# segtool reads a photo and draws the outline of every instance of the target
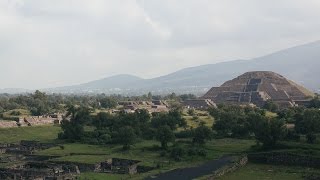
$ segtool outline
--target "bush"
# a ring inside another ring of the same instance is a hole
[[[285,136],[285,140],[292,141],[298,141],[296,142],[300,141],[300,136],[297,132],[293,130],[289,130],[287,133],[286,138]]]
[[[187,153],[188,153],[188,156],[193,156],[197,155],[198,151],[197,153],[197,149],[193,148],[192,148],[190,149],[189,149]]]
[[[207,152],[203,149],[202,149],[198,151],[198,155],[201,156],[206,157],[207,156]]]
[[[21,112],[19,111],[12,111],[10,114],[10,115],[15,116],[20,116],[21,114]]]
[[[191,130],[187,130],[183,131],[177,132],[175,134],[176,138],[189,138],[193,137],[193,131]]]
[[[171,155],[170,156],[176,161],[181,161],[183,156],[187,153],[186,152],[184,148],[178,146],[174,147],[171,151]]]
[[[195,114],[195,110],[191,108],[192,109],[189,109],[187,113],[189,114],[187,115],[194,116]]]
[[[192,118],[192,120],[198,120],[200,118],[198,116],[194,115]]]
[[[166,155],[166,151],[161,151],[160,154],[161,157],[165,157]]]
[[[306,136],[307,140],[307,143],[312,144],[314,144],[316,140],[316,135],[312,133],[308,133]]]

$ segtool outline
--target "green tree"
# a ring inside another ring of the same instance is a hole
[[[168,144],[169,142],[173,142],[175,140],[175,136],[173,132],[169,126],[163,126],[159,127],[156,133],[156,139],[161,143],[161,147],[164,149],[167,149],[168,148]]]
[[[256,140],[262,143],[264,148],[273,148],[279,140],[281,140],[285,135],[285,130],[284,121],[281,119],[276,118],[272,119],[270,119],[266,117],[264,117],[258,122],[257,123],[254,132]]]
[[[106,108],[115,108],[117,105],[116,99],[115,101],[113,98],[107,97],[105,97],[100,100],[101,107]]]
[[[194,132],[193,143],[202,145],[205,144],[206,140],[211,140],[212,136],[212,132],[211,129],[206,126],[202,125],[198,127],[194,130]]]
[[[112,130],[113,125],[115,122],[115,117],[114,117],[108,113],[104,112],[101,112],[97,114],[94,119],[93,124],[96,128],[97,129],[101,129],[110,128]]]
[[[279,110],[279,106],[275,103],[272,101],[270,100],[266,102],[264,106],[264,109],[269,110],[267,111],[275,112]]]
[[[297,132],[303,134],[308,134],[307,139],[309,143],[313,143],[316,139],[316,135],[315,137],[314,134],[320,132],[320,110],[316,109],[306,109],[303,113],[295,117],[298,119],[296,119],[295,128]]]
[[[310,103],[309,107],[312,108],[320,108],[320,96],[317,94],[310,102]]]
[[[63,132],[59,134],[59,138],[62,139],[66,139],[70,141],[77,141],[81,140],[84,136],[84,125],[85,123],[90,121],[91,117],[90,116],[90,111],[88,108],[84,107],[79,107],[71,106],[68,108],[67,117],[62,122],[61,127]]]
[[[136,137],[136,133],[135,135],[134,130],[133,128],[129,126],[125,126],[125,127],[120,128],[117,135],[117,140],[118,138],[117,142],[123,145],[123,150],[129,150],[131,145],[133,145],[135,143]]]

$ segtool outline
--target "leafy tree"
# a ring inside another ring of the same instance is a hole
[[[182,157],[187,153],[185,149],[184,148],[179,146],[175,146],[171,151],[171,152],[170,156],[176,160],[177,161],[181,161]]]
[[[108,97],[105,97],[100,100],[101,107],[106,108],[115,108],[117,105],[117,101],[112,98]]]
[[[275,112],[279,110],[279,106],[275,103],[272,101],[270,100],[266,102],[264,106],[264,109],[269,110],[267,111]]]
[[[313,143],[316,139],[316,135],[315,137],[314,134],[320,132],[320,110],[316,109],[306,109],[303,113],[295,117],[298,119],[296,119],[295,128],[297,132],[302,134],[306,134],[308,135],[307,138],[309,143]]]
[[[317,94],[310,102],[310,103],[309,107],[312,108],[320,108],[320,96]]]
[[[188,113],[187,111],[188,115],[193,116],[195,115],[195,110],[192,108],[188,109]]]
[[[176,130],[178,126],[179,127],[184,127],[187,125],[186,120],[182,117],[181,112],[174,110],[167,113],[159,113],[154,116],[151,121],[151,123],[154,128],[158,128],[162,126],[169,126],[172,130]]]
[[[61,127],[63,132],[59,134],[59,138],[62,139],[66,139],[72,141],[78,141],[82,139],[84,135],[84,124],[89,121],[90,121],[91,117],[90,116],[90,112],[88,108],[84,107],[79,107],[71,106],[68,108],[67,117],[67,118],[62,121]]]
[[[203,143],[204,145],[206,140],[211,140],[212,134],[212,133],[211,129],[206,126],[202,125],[202,126],[197,127],[194,131],[193,143],[202,145]]]
[[[101,129],[110,128],[112,130],[113,125],[115,122],[115,117],[114,117],[108,113],[104,112],[99,112],[101,113],[98,113],[96,117],[94,119],[93,124],[96,128],[97,129]]]
[[[281,119],[273,118],[275,119],[270,119],[266,117],[265,117],[258,122],[254,132],[256,140],[257,140],[263,144],[263,147],[267,148],[271,148],[275,146],[278,141],[285,136],[285,130],[284,121]]]
[[[172,130],[169,126],[162,126],[158,128],[156,135],[156,138],[159,142],[160,140],[161,146],[163,149],[167,149],[168,148],[168,144],[169,142],[173,142],[175,140],[175,136]]]
[[[123,145],[123,150],[127,150],[131,148],[129,147],[134,144],[136,139],[136,133],[135,135],[134,130],[133,128],[129,126],[125,126],[125,127],[120,128],[117,135],[117,142]]]

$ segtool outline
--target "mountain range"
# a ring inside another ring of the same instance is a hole
[[[272,71],[280,74],[289,79],[294,81],[299,84],[304,86],[312,91],[316,92],[320,92],[320,41],[315,42],[294,47],[280,51],[264,56],[248,60],[237,60],[214,64],[201,65],[201,66],[186,68],[170,74],[155,78],[149,79],[143,79],[136,76],[128,75],[126,74],[118,75],[74,86],[70,86],[48,89],[44,90],[48,92],[65,93],[97,93],[138,95],[150,92],[157,94],[165,94],[173,92],[180,94],[181,93],[193,93],[198,95],[202,95],[213,86],[219,86],[224,82],[248,71]]]

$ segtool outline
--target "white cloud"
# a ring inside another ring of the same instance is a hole
[[[164,74],[185,67],[236,59],[252,58],[284,48],[320,39],[320,10],[320,2],[316,0],[272,0],[268,1],[246,0],[237,1],[229,0],[103,0],[0,0],[0,87],[20,87],[31,88],[50,87],[84,82],[115,74],[128,73],[148,78]]]

